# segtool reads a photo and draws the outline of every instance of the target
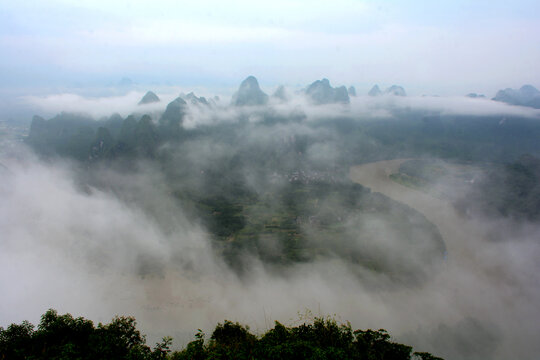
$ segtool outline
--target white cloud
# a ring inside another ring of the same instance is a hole
[[[164,111],[167,104],[179,95],[169,93],[157,95],[161,98],[160,102],[142,105],[137,105],[146,92],[132,91],[124,95],[120,96],[100,97],[87,97],[76,94],[70,93],[55,94],[43,96],[26,96],[22,98],[25,102],[34,107],[42,114],[50,116],[63,112],[79,113],[89,115],[97,119],[104,116],[109,116],[118,112],[121,116],[125,117],[133,113],[151,113]]]
[[[463,96],[458,97],[430,96],[409,96],[405,97],[393,96],[382,96],[378,97],[361,96],[351,99],[351,108],[353,113],[368,114],[372,111],[379,111],[388,114],[386,111],[393,109],[407,109],[428,111],[440,114],[483,116],[515,116],[535,118],[540,119],[540,110],[527,107],[510,105],[500,102],[487,99],[471,98]]]
[[[321,314],[337,314],[356,328],[386,328],[399,342],[403,337],[418,350],[456,358],[472,350],[454,346],[463,336],[458,325],[471,319],[478,325],[473,335],[490,345],[489,359],[506,359],[512,356],[523,358],[538,353],[538,343],[533,340],[539,328],[535,313],[540,295],[538,291],[538,227],[533,225],[522,231],[514,229],[506,242],[485,241],[485,231],[505,230],[505,223],[458,219],[455,215],[445,220],[446,232],[466,246],[468,257],[452,259],[426,282],[413,288],[406,286],[387,287],[387,279],[366,270],[353,274],[347,265],[338,260],[323,260],[291,267],[286,276],[273,274],[254,261],[248,276],[241,281],[215,258],[209,248],[204,231],[183,218],[181,209],[175,208],[167,196],[158,172],[147,163],[137,174],[125,174],[106,171],[98,174],[106,179],[114,178],[135,193],[147,192],[146,199],[170,217],[164,226],[135,203],[123,201],[112,193],[91,189],[90,194],[76,187],[76,172],[66,164],[41,164],[30,157],[22,163],[5,163],[11,172],[0,174],[0,225],[3,231],[0,246],[0,288],[8,289],[0,299],[1,326],[28,319],[35,323],[48,307],[106,322],[116,314],[134,315],[151,342],[165,335],[173,335],[177,346],[190,339],[197,327],[209,331],[220,321],[227,319],[249,324],[256,331],[265,331],[275,319],[290,325],[305,308]],[[144,277],[136,275],[143,256],[162,267],[161,274]],[[378,287],[366,286],[364,281],[378,283]],[[444,334],[444,342],[435,336],[425,334]],[[384,232],[386,242],[395,235]]]

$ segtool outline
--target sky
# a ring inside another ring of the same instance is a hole
[[[3,1],[0,5],[0,92],[30,93],[43,89],[59,92],[72,88],[114,86],[124,77],[144,85],[204,86],[217,88],[236,87],[247,75],[255,75],[263,86],[284,85],[302,87],[325,76],[335,85],[354,85],[362,94],[376,83],[382,86],[397,84],[404,86],[409,94],[462,95],[473,91],[493,96],[498,89],[509,87],[515,88],[527,83],[540,87],[540,21],[540,3],[532,0],[502,1],[462,1],[442,2],[424,1],[287,0],[179,1],[171,0],[137,1],[58,0]]]

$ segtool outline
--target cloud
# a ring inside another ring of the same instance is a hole
[[[363,96],[351,97],[351,103],[346,105],[338,104],[313,105],[300,89],[288,88],[289,101],[283,103],[272,97],[269,106],[241,107],[229,106],[231,89],[208,89],[200,87],[196,89],[198,95],[220,93],[222,98],[212,107],[189,105],[183,123],[185,129],[192,129],[198,126],[245,121],[255,123],[263,121],[265,117],[306,119],[307,123],[341,116],[361,121],[375,119],[387,119],[395,117],[395,111],[417,111],[426,115],[491,116],[540,118],[540,110],[526,107],[510,105],[486,99],[474,99],[463,96],[458,97],[436,96],[383,96],[377,97]],[[182,93],[191,92],[191,88],[167,87],[159,87],[160,102],[143,105],[136,105],[146,92],[138,89],[142,87],[137,85],[137,90],[131,91],[123,95],[103,96],[86,96],[75,93],[65,93],[36,96],[23,96],[18,98],[20,105],[34,110],[35,114],[49,118],[61,112],[84,114],[97,119],[118,113],[124,118],[131,114],[148,114],[157,122],[168,103]]]
[[[291,324],[305,308],[323,314],[337,314],[356,328],[386,328],[400,341],[411,343],[417,349],[456,359],[482,357],[502,359],[514,356],[525,359],[539,350],[534,338],[539,329],[535,312],[540,296],[538,281],[540,247],[536,240],[540,231],[536,223],[509,232],[505,222],[475,218],[468,220],[442,214],[445,224],[441,230],[445,241],[462,241],[464,259],[452,252],[441,270],[430,275],[425,282],[412,286],[396,285],[387,275],[356,267],[332,257],[292,266],[284,272],[276,273],[254,258],[245,255],[251,271],[241,279],[225,265],[212,249],[205,229],[185,216],[183,210],[171,198],[169,189],[161,171],[150,163],[141,162],[135,172],[127,173],[105,168],[93,170],[91,187],[80,185],[85,173],[75,165],[63,162],[43,163],[26,153],[21,160],[1,160],[10,170],[0,174],[0,227],[4,230],[0,248],[0,287],[9,290],[0,301],[1,325],[28,319],[35,322],[48,307],[106,322],[115,314],[135,315],[151,342],[165,335],[175,336],[177,346],[186,342],[197,327],[210,331],[219,320],[230,319],[250,324],[255,331],[264,331],[276,320]],[[382,218],[368,216],[351,222],[350,231],[358,231],[364,243],[356,245],[406,266],[413,265],[431,271],[416,255],[408,256],[399,232],[390,229]],[[178,155],[190,157],[193,163],[219,161],[219,155],[235,150],[221,143],[209,148],[202,142],[184,142]],[[312,131],[300,124],[282,124],[258,133],[244,134],[248,141],[270,143],[287,135]],[[332,162],[332,134],[320,134],[321,139],[331,140],[308,149],[309,157],[324,152]],[[505,242],[489,242],[484,234],[495,229],[509,234]],[[422,209],[421,197],[413,191],[400,190],[409,197],[409,205]],[[425,215],[439,216],[432,210]],[[251,182],[255,188],[263,185]]]
[[[219,320],[230,319],[248,323],[256,331],[266,330],[275,319],[289,324],[306,308],[322,314],[337,314],[357,328],[386,328],[399,341],[406,341],[419,350],[450,358],[526,358],[540,350],[534,337],[539,331],[536,308],[540,298],[538,282],[540,246],[536,240],[540,231],[537,223],[513,228],[500,219],[473,218],[469,220],[450,215],[449,209],[410,190],[398,189],[405,198],[397,199],[419,210],[439,227],[449,251],[447,260],[437,272],[418,254],[409,254],[403,242],[403,231],[393,228],[386,219],[376,216],[352,217],[347,229],[359,239],[355,246],[389,262],[398,270],[414,268],[427,275],[425,281],[415,285],[398,284],[388,275],[342,261],[338,256],[321,258],[309,263],[292,265],[284,271],[276,271],[246,253],[247,274],[242,278],[226,266],[210,245],[207,230],[175,202],[164,173],[150,162],[138,162],[136,171],[127,172],[97,167],[90,173],[75,164],[64,162],[43,163],[21,149],[20,160],[0,160],[10,171],[0,173],[0,225],[3,235],[0,245],[0,288],[11,290],[0,299],[0,325],[28,319],[35,323],[46,309],[51,307],[98,321],[108,321],[116,314],[134,315],[151,342],[167,334],[175,337],[177,346],[185,343],[197,327],[210,331]],[[252,125],[239,130],[238,142],[211,142],[200,139],[186,140],[177,146],[168,143],[172,164],[188,164],[175,170],[194,182],[200,169],[221,164],[240,149],[283,147],[296,136],[308,136],[316,141],[307,148],[304,156],[318,166],[333,164],[339,156],[341,140],[332,130],[316,126],[318,120],[345,116],[361,121],[395,116],[396,109],[408,109],[443,114],[525,116],[538,117],[537,110],[506,105],[488,100],[436,97],[355,97],[348,106],[335,105],[313,106],[300,94],[293,95],[290,103],[273,103],[272,108],[192,107],[185,124],[189,127],[247,120]],[[49,112],[59,108],[101,116],[117,110],[124,116],[134,110],[143,93],[132,92],[126,95],[109,98],[89,98],[71,94],[26,98]],[[271,182],[262,180],[248,167],[235,175],[244,176],[251,189],[261,191]],[[275,123],[271,126],[257,126],[269,112],[278,119],[296,114],[303,121]],[[264,239],[268,249],[279,253],[282,249],[271,239]],[[488,233],[505,234],[506,241],[488,241]],[[329,197],[319,205],[333,211],[333,198]],[[369,185],[376,191],[380,178]],[[432,207],[422,208],[424,199]]]
[[[40,96],[25,96],[21,99],[31,106],[35,107],[39,113],[50,116],[62,112],[87,114],[97,119],[117,113],[124,117],[128,116],[132,113],[152,113],[164,111],[167,103],[173,100],[177,95],[168,93],[164,94],[159,94],[161,102],[139,105],[138,103],[145,93],[140,91],[132,91],[124,95],[100,97],[87,97],[72,93],[65,93]]]
[[[501,102],[494,101],[487,99],[474,99],[463,96],[458,97],[432,96],[409,96],[405,97],[389,96],[374,97],[360,96],[351,100],[351,113],[357,112],[366,114],[378,111],[383,115],[387,111],[404,109],[437,113],[441,115],[494,116],[515,116],[535,118],[540,118],[540,110],[526,107],[509,105]]]
[[[409,96],[405,97],[393,96],[383,96],[377,97],[363,96],[351,97],[350,104],[337,104],[313,105],[302,92],[289,89],[290,98],[288,102],[280,102],[271,98],[270,106],[254,107],[242,107],[238,108],[225,106],[229,103],[227,99],[223,99],[220,106],[213,108],[191,107],[183,126],[192,128],[201,124],[214,124],[223,121],[230,122],[245,118],[252,122],[262,121],[264,115],[270,115],[284,118],[291,117],[304,118],[309,122],[333,118],[341,116],[361,121],[371,119],[386,119],[395,117],[394,111],[415,111],[428,115],[491,116],[511,116],[533,118],[540,118],[540,110],[521,106],[515,106],[487,99],[474,99],[463,96]]]

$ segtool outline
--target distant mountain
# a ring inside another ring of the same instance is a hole
[[[110,131],[111,135],[115,138],[117,138],[121,129],[124,120],[120,114],[116,113],[114,113],[107,119],[108,118],[101,119],[105,122],[106,126]]]
[[[348,89],[348,92],[349,96],[357,96],[357,94],[356,90],[354,86],[350,86]]]
[[[382,91],[380,89],[378,85],[374,85],[368,93],[369,96],[378,96],[382,95]]]
[[[159,131],[166,132],[170,129],[157,129],[149,115],[144,115],[138,120],[134,115],[130,115],[123,122],[116,144],[113,148],[107,147],[107,134],[98,130],[97,138],[91,149],[91,159],[108,158],[117,156],[122,157],[153,157],[157,148],[158,144],[160,140]],[[102,156],[99,151],[102,143],[105,150]],[[96,150],[97,156],[92,153]]]
[[[278,99],[282,101],[287,101],[289,98],[284,86],[282,85],[280,85],[272,95],[272,97]]]
[[[46,131],[47,122],[43,117],[36,115],[34,115],[31,124],[29,134],[29,139],[32,139],[42,135],[42,133]]]
[[[180,97],[178,97],[167,105],[166,109],[159,120],[159,127],[161,132],[161,136],[165,139],[177,137],[181,131],[181,125],[187,110],[187,104],[185,100]]]
[[[124,77],[118,82],[118,86],[123,87],[130,87],[134,85],[134,83],[130,78]]]
[[[167,105],[165,112],[161,116],[160,122],[176,122],[181,123],[183,117],[185,113],[186,107],[187,104],[185,100],[180,97],[178,97]]]
[[[502,102],[513,105],[525,106],[540,109],[540,92],[536,88],[531,85],[524,85],[518,90],[513,89],[509,88],[502,90],[498,91],[496,95],[492,100]]]
[[[232,105],[237,106],[246,106],[265,105],[268,101],[268,95],[261,90],[258,83],[257,79],[253,76],[248,76],[241,84],[238,91],[233,95],[232,100]]]
[[[97,160],[97,159],[110,157],[115,145],[115,141],[107,128],[103,127],[99,127],[97,133],[96,137],[90,147],[89,156],[89,160]]]
[[[397,96],[406,96],[406,93],[403,87],[397,85],[393,85],[386,89],[384,93],[387,94]]]
[[[138,122],[134,115],[129,115],[123,122],[118,137],[120,150],[124,152],[128,152],[136,147],[136,130]]]
[[[153,103],[158,102],[160,101],[159,97],[154,93],[152,91],[148,91],[142,98],[139,102],[138,105]]]
[[[156,128],[151,119],[149,115],[143,115],[137,124],[135,133],[137,148],[139,155],[153,157],[157,147],[159,140],[159,135]]]
[[[328,79],[324,78],[324,79],[313,82],[304,92],[312,99],[314,103],[319,104],[342,103],[349,103],[350,101],[349,95],[346,87],[344,86],[339,87],[335,88],[331,86]]]
[[[466,97],[473,98],[486,98],[486,96],[482,94],[472,93],[470,93],[466,95]]]
[[[406,93],[403,87],[397,85],[393,85],[388,88],[383,92],[381,90],[378,85],[374,85],[368,93],[369,96],[394,95],[392,96],[406,96]]]
[[[85,160],[88,155],[88,150],[95,138],[95,132],[97,129],[97,122],[91,118],[78,114],[74,114],[64,112],[48,120],[38,116],[34,116],[31,124],[28,138],[26,139],[27,143],[40,153],[46,155],[58,154],[61,155],[68,155],[81,160]]]
[[[202,97],[198,97],[193,93],[195,92],[191,92],[186,95],[182,96],[185,101],[193,105],[201,106],[209,106],[210,104],[206,98],[201,96]]]

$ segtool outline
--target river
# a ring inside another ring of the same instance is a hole
[[[351,167],[349,176],[351,180],[369,188],[374,192],[378,192],[407,205],[422,213],[426,218],[438,227],[446,246],[448,259],[453,262],[474,261],[474,254],[470,248],[469,239],[483,237],[482,232],[475,223],[458,214],[450,203],[442,199],[434,197],[426,193],[402,185],[390,179],[388,175],[398,172],[400,164],[409,159],[395,159],[365,164]]]

